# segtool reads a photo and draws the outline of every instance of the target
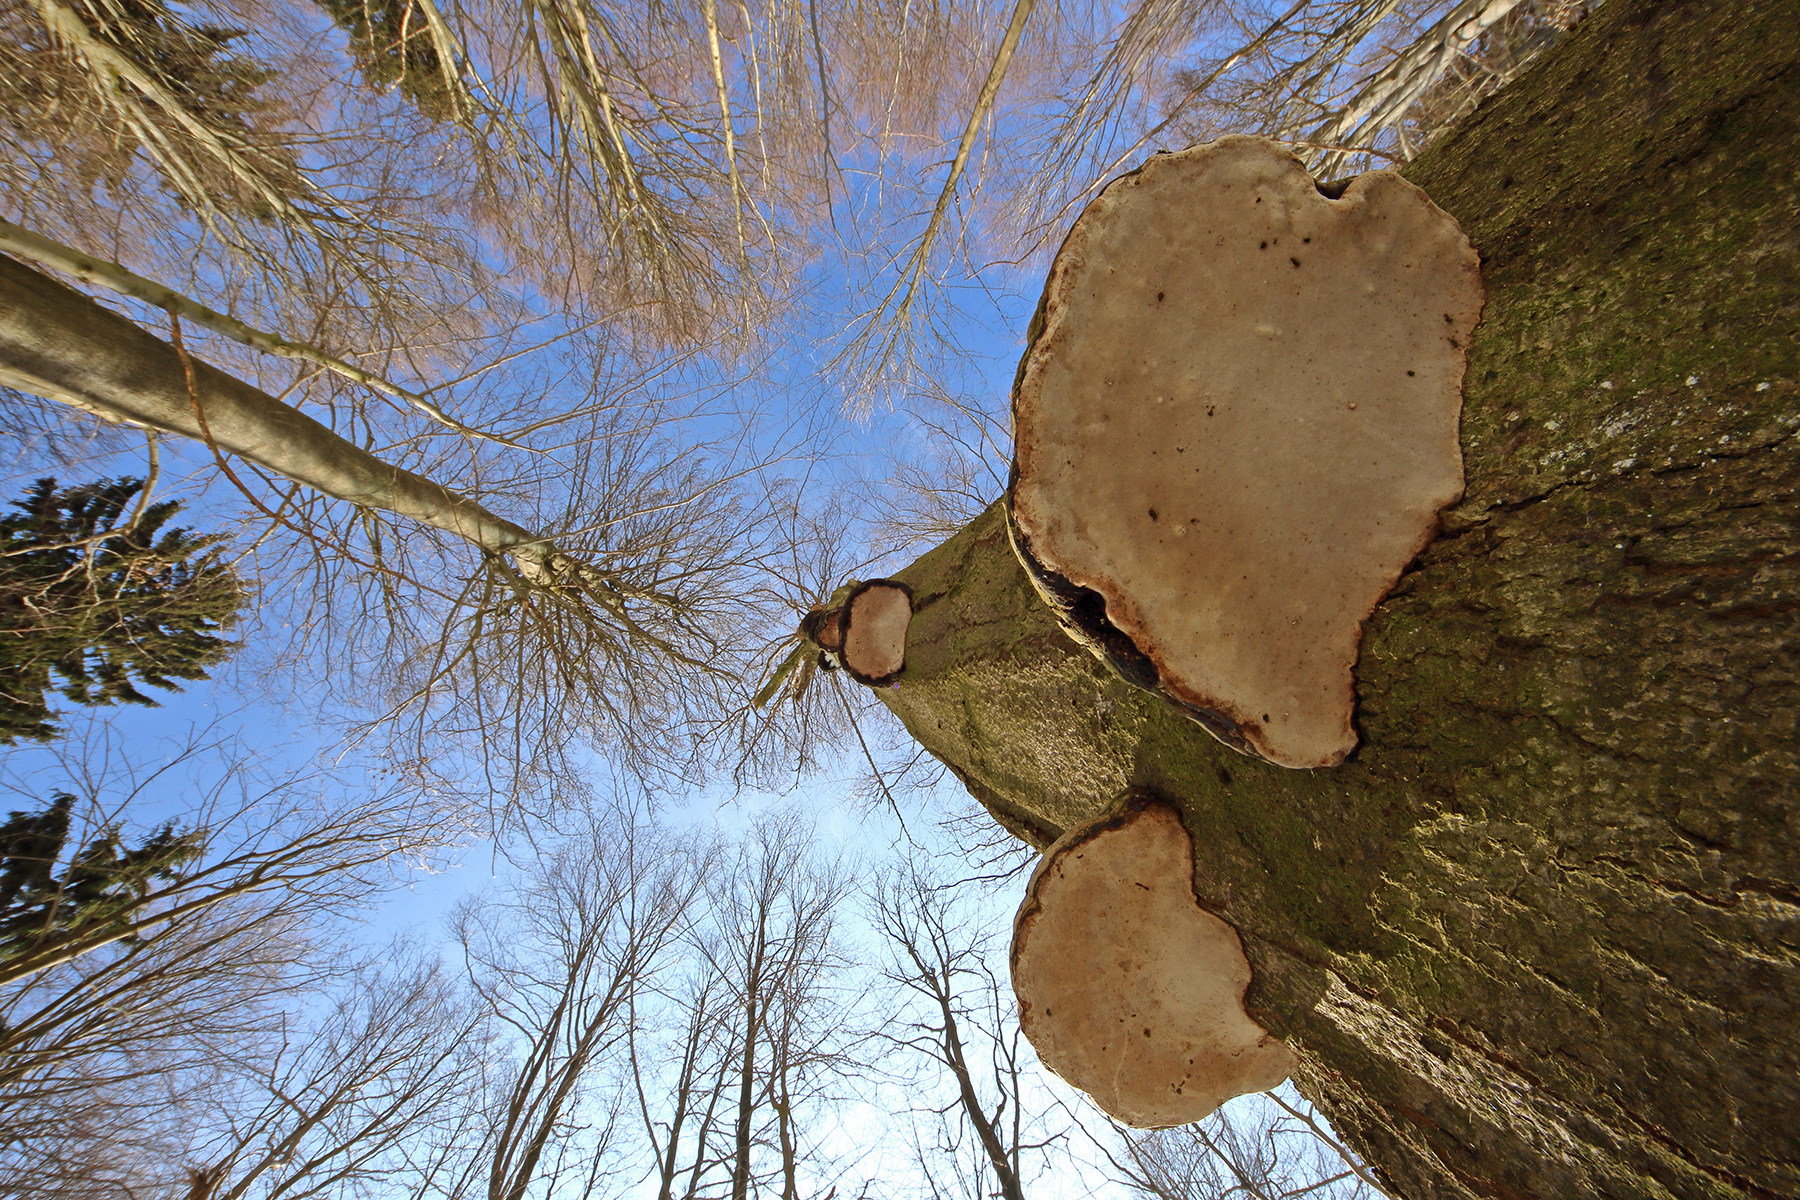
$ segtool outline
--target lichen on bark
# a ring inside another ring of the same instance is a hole
[[[1335,770],[1296,773],[1238,757],[1161,703],[1115,678],[1062,634],[1012,558],[997,508],[899,575],[915,592],[903,685],[878,694],[1011,830],[1040,846],[1135,786],[1177,801],[1194,839],[1198,896],[1241,934],[1254,969],[1249,1012],[1302,1054],[1301,1086],[1402,1196],[1720,1197],[1800,1195],[1800,563],[1800,25],[1782,5],[1611,0],[1544,61],[1406,170],[1482,250],[1489,301],[1472,348],[1462,427],[1468,494],[1367,625],[1357,672],[1359,752]]]

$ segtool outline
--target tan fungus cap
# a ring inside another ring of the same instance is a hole
[[[1463,492],[1459,423],[1466,348],[1484,299],[1477,254],[1454,221],[1413,184],[1385,170],[1357,177],[1336,200],[1322,193],[1293,154],[1268,139],[1233,137],[1151,161],[1108,186],[1075,223],[1050,272],[1039,333],[1026,353],[1014,399],[1016,477],[1010,510],[1020,556],[1073,632],[1132,679],[1173,699],[1233,747],[1288,767],[1334,766],[1354,747],[1352,673],[1364,620],[1436,531],[1439,511]]]
[[[1119,810],[1068,832],[1052,846],[1033,878],[1016,920],[1010,961],[1022,1028],[1045,1066],[1088,1094],[1113,1118],[1140,1128],[1197,1122],[1233,1096],[1272,1088],[1288,1077],[1296,1063],[1293,1054],[1246,1015],[1242,1000],[1252,975],[1237,934],[1225,921],[1199,907],[1192,887],[1192,843],[1176,811],[1159,801],[1133,796]]]

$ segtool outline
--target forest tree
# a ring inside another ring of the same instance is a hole
[[[1253,971],[1247,1009],[1301,1055],[1297,1082],[1399,1196],[1752,1197],[1800,1192],[1800,909],[1796,640],[1800,246],[1800,34],[1789,17],[1753,4],[1616,0],[1600,9],[1556,52],[1406,168],[1481,250],[1488,301],[1469,356],[1462,430],[1467,493],[1366,625],[1356,674],[1359,751],[1337,768],[1291,771],[1238,756],[1160,700],[1114,677],[1062,632],[1010,549],[1001,504],[898,574],[915,599],[904,675],[877,694],[1003,823],[1040,848],[1137,787],[1177,803],[1194,838],[1196,894],[1242,936]]]

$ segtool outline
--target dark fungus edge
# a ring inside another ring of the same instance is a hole
[[[1151,788],[1131,787],[1120,794],[1098,815],[1069,829],[1040,851],[1041,857],[1028,880],[1024,898],[1014,920],[1013,940],[1009,949],[1009,971],[1015,970],[1021,942],[1020,931],[1036,918],[1041,908],[1038,896],[1039,882],[1067,852],[1104,833],[1122,826],[1149,807],[1162,807],[1172,810],[1187,828],[1180,806]]]
[[[1078,585],[1043,564],[1030,549],[1028,536],[1019,527],[1013,511],[1013,494],[1009,488],[1005,510],[1009,542],[1033,586],[1071,638],[1094,654],[1110,671],[1129,684],[1152,693],[1234,751],[1259,761],[1268,761],[1253,744],[1240,723],[1220,711],[1193,704],[1169,693],[1162,685],[1159,671],[1151,657],[1107,617],[1105,599],[1098,591]]]

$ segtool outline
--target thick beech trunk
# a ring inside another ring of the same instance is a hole
[[[289,479],[348,502],[393,513],[451,533],[494,555],[511,555],[527,576],[540,575],[553,550],[541,538],[433,481],[384,462],[289,405],[193,357],[193,390],[176,348],[64,284],[0,254],[0,383],[78,407],[110,420],[200,439],[208,433],[219,452],[239,455]]]
[[[1800,25],[1790,4],[1610,0],[1545,61],[1407,170],[1482,249],[1489,299],[1471,354],[1463,428],[1468,495],[1368,624],[1357,671],[1360,750],[1334,770],[1290,771],[1238,757],[1161,702],[1115,679],[1060,631],[1014,560],[997,507],[897,577],[915,590],[905,674],[878,694],[1008,827],[1039,846],[1136,785],[1177,801],[1194,836],[1200,901],[1239,930],[1255,973],[1249,1011],[1301,1054],[1299,1085],[1404,1197],[1733,1197],[1800,1196],[1800,439]]]

